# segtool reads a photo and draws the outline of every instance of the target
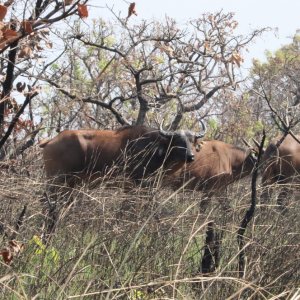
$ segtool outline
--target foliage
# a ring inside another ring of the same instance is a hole
[[[2,54],[0,68],[1,76],[0,78],[2,86],[0,92],[0,156],[1,160],[6,155],[13,157],[20,154],[28,147],[32,145],[35,138],[41,127],[41,124],[37,124],[39,120],[32,104],[32,99],[40,92],[39,81],[41,75],[45,73],[51,64],[47,59],[47,55],[52,57],[53,63],[56,59],[57,53],[52,52],[53,42],[53,35],[51,31],[56,25],[61,26],[64,21],[77,14],[81,17],[87,17],[87,0],[61,1],[48,0],[42,1],[38,0],[34,1],[18,1],[10,0],[0,5],[0,53]]]
[[[185,113],[189,117],[189,113],[201,110],[200,115],[205,115],[209,112],[215,111],[218,104],[220,95],[225,90],[234,90],[241,79],[238,75],[238,69],[242,62],[242,51],[253,39],[265,30],[254,31],[251,35],[244,37],[235,34],[237,23],[231,13],[225,14],[220,12],[215,14],[205,14],[196,20],[191,20],[185,27],[180,28],[174,20],[168,18],[163,22],[151,22],[143,21],[132,26],[125,24],[122,19],[117,18],[117,23],[108,23],[102,20],[95,21],[92,27],[86,32],[79,22],[74,28],[73,33],[70,37],[76,39],[65,41],[67,51],[60,61],[62,67],[43,79],[55,88],[54,96],[62,105],[59,115],[62,120],[54,118],[54,122],[62,123],[66,127],[88,127],[92,126],[101,127],[105,126],[114,127],[119,123],[124,124],[148,124],[156,127],[156,120],[165,117],[171,119],[171,128],[175,130],[184,119]],[[71,99],[78,116],[74,118],[68,106]]]
[[[251,80],[252,88],[250,94],[252,105],[256,111],[257,118],[261,119],[264,125],[273,136],[278,129],[285,130],[282,120],[291,125],[296,126],[300,119],[299,111],[300,95],[300,84],[299,80],[300,70],[300,54],[299,31],[294,36],[291,43],[282,47],[273,53],[269,52],[266,53],[266,62],[261,62],[258,60],[254,60],[251,72]]]
[[[53,247],[52,247],[49,249],[44,245],[42,241],[38,236],[34,235],[30,241],[29,242],[29,247],[32,247],[34,250],[34,254],[37,255],[43,255],[47,265],[50,264],[57,264],[59,257],[58,251]]]

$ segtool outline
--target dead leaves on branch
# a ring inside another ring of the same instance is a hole
[[[22,29],[23,29],[25,33],[29,34],[33,32],[33,28],[32,26],[33,22],[32,21],[24,20],[22,23]]]
[[[12,22],[4,22],[6,15],[7,17],[8,7],[15,1],[11,0],[4,3],[5,4],[0,4],[0,51],[4,49],[20,38],[23,38],[27,36],[32,37],[32,33],[34,33],[34,20],[15,20]],[[83,4],[78,4],[77,7],[74,7],[74,12],[78,11],[77,12],[80,18],[88,18],[88,12],[87,5]],[[31,56],[31,52],[32,48],[28,47],[21,52],[21,57]],[[64,5],[72,5],[75,0],[64,0]]]
[[[4,6],[8,7],[14,3],[14,0],[9,0],[5,2],[4,1]]]
[[[209,53],[213,52],[213,49],[211,45],[211,42],[207,40],[205,40],[203,46],[205,53]]]
[[[7,13],[7,7],[3,5],[0,5],[0,21],[4,21],[3,20],[5,17]]]
[[[25,45],[22,47],[21,48],[18,54],[18,57],[22,59],[23,58],[31,58],[33,56],[33,52],[31,47],[26,45]]]
[[[133,14],[137,16],[136,8],[136,4],[137,3],[133,2],[131,3],[130,4],[128,10],[128,14],[126,18],[126,23],[127,21]]]
[[[5,28],[2,31],[2,35],[4,39],[8,40],[13,38],[18,37],[18,33],[14,30]]]
[[[88,13],[87,6],[83,4],[78,4],[78,13],[81,19],[82,18],[86,18],[88,17]]]
[[[24,20],[19,24],[20,30],[21,31],[17,31],[11,28],[11,24],[10,22],[6,23],[6,24],[1,21],[0,22],[0,50],[1,50],[12,43],[16,40],[22,36],[22,31],[27,34],[31,34],[33,32],[32,21]]]
[[[28,119],[17,118],[19,119],[17,120],[14,128],[15,136],[18,135],[24,136],[24,132],[27,135],[31,133],[34,130],[35,126],[33,121]],[[14,108],[9,108],[5,109],[4,114],[6,118],[6,119],[10,120],[12,119],[14,114],[17,112],[20,107],[18,105],[17,108],[13,107]],[[10,123],[10,121],[4,123],[4,128],[6,131]]]
[[[44,29],[37,32],[35,32],[31,33],[28,37],[21,42],[19,46],[20,49],[18,53],[18,57],[19,59],[40,58],[40,54],[38,54],[46,48],[51,49],[53,45],[51,41],[49,39],[49,31],[48,29]]]
[[[8,8],[13,2],[14,1],[7,1],[3,4],[5,5],[0,4],[0,50],[1,50],[18,39],[21,35],[21,33],[18,33],[15,29],[10,22],[6,23],[2,22],[7,14]]]
[[[10,28],[10,25],[5,24],[2,22],[0,22],[0,50],[1,50],[8,45],[12,43],[16,40],[21,36],[21,33],[19,33],[16,31]]]
[[[156,45],[157,48],[162,52],[166,53],[169,57],[173,57],[174,55],[174,51],[173,49],[168,42],[157,42]]]
[[[239,68],[241,65],[241,64],[244,60],[241,55],[237,52],[233,52],[231,58],[230,57],[230,62],[237,65]]]
[[[83,4],[79,4],[81,3],[77,4],[77,11],[80,18],[87,18],[89,14],[88,13],[87,5]],[[72,5],[74,1],[75,0],[64,0],[64,2],[65,6]]]
[[[128,14],[127,18],[128,18],[133,14],[137,16],[136,8],[136,4],[137,3],[133,2],[131,3],[130,4],[128,10]]]
[[[3,127],[6,131],[15,116],[20,110],[23,104],[18,104],[15,98],[11,97],[12,96],[8,96],[3,99],[0,102],[6,102],[6,107],[4,111],[5,121]],[[35,127],[33,120],[29,119],[24,119],[20,117],[16,120],[14,129],[13,129],[16,135],[24,136],[24,132],[28,134],[33,131]],[[18,82],[14,90],[20,93],[26,97],[33,97],[42,91],[40,86],[32,87],[24,82]]]

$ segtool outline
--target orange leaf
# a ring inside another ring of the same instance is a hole
[[[6,264],[10,264],[11,260],[12,262],[13,256],[11,250],[9,248],[5,248],[1,250],[0,255],[2,255],[3,259]]]
[[[14,240],[11,240],[7,243],[9,244],[8,247],[3,248],[0,252],[0,255],[2,255],[3,259],[6,264],[10,264],[14,257],[18,255],[24,248],[24,244],[22,243],[20,243]]]
[[[4,28],[0,31],[0,50],[1,50],[7,46],[11,43],[15,41],[21,34],[13,30]]]
[[[88,17],[88,13],[87,6],[82,4],[78,4],[78,13],[80,17],[80,18],[84,18]]]
[[[137,13],[135,9],[136,5],[135,2],[131,2],[133,3],[130,3],[128,10],[128,14],[127,19],[133,14],[137,15]]]
[[[4,18],[7,12],[7,7],[3,5],[0,5],[0,20],[1,22]]]
[[[22,22],[22,28],[24,29],[25,33],[29,34],[33,32],[32,23],[31,21],[26,20]]]
[[[16,31],[11,29],[5,29],[1,32],[3,33],[3,37],[6,39],[11,39],[9,38],[17,37],[18,35]]]

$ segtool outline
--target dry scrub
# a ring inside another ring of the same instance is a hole
[[[238,277],[238,255],[237,230],[250,201],[250,179],[248,178],[230,187],[226,193],[211,200],[205,209],[199,205],[203,196],[197,192],[180,191],[176,192],[167,189],[151,188],[135,188],[126,192],[113,180],[100,182],[97,188],[92,189],[82,186],[73,191],[73,203],[64,209],[56,231],[49,244],[44,245],[40,238],[43,232],[45,203],[41,202],[46,185],[39,155],[32,150],[22,161],[17,161],[14,169],[2,170],[0,179],[1,217],[1,243],[3,248],[13,233],[19,216],[25,204],[29,204],[24,219],[15,239],[25,243],[25,249],[7,266],[1,259],[1,299],[217,299],[299,299],[300,273],[300,208],[299,195],[293,193],[288,201],[289,207],[283,213],[278,210],[274,198],[264,207],[257,206],[254,220],[250,224],[245,232],[246,250],[246,267],[244,279]],[[220,260],[214,273],[204,274],[201,269],[201,261],[203,257],[207,226],[212,221],[220,240]]]

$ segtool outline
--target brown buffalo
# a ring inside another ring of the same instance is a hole
[[[250,174],[255,166],[256,159],[253,155],[251,150],[246,151],[236,146],[215,140],[201,142],[201,150],[195,153],[195,158],[193,162],[186,164],[171,175],[173,185],[175,181],[177,187],[185,183],[186,183],[186,188],[194,190],[199,190],[208,194],[212,194],[225,188],[229,184]]]
[[[203,134],[198,134],[188,131],[167,132],[161,128],[159,130],[142,126],[126,126],[116,130],[65,130],[51,140],[47,140],[40,143],[40,147],[43,148],[43,156],[47,175],[51,177],[57,177],[64,178],[76,177],[80,179],[91,179],[102,175],[115,166],[133,180],[140,180],[149,176],[161,168],[168,169],[177,168],[186,162],[190,162],[194,160],[193,145],[197,139],[203,137]],[[205,126],[202,124],[205,131]]]
[[[281,138],[280,136],[272,140],[266,149],[263,155],[262,160],[262,184],[263,190],[261,202],[265,203],[270,196],[275,183],[282,185],[284,187],[281,191],[279,195],[277,200],[279,205],[282,205],[284,201],[288,195],[289,190],[287,184],[292,183],[300,183],[300,144],[289,133],[284,139],[282,143],[278,147],[277,144]],[[300,134],[295,137],[300,141]]]

